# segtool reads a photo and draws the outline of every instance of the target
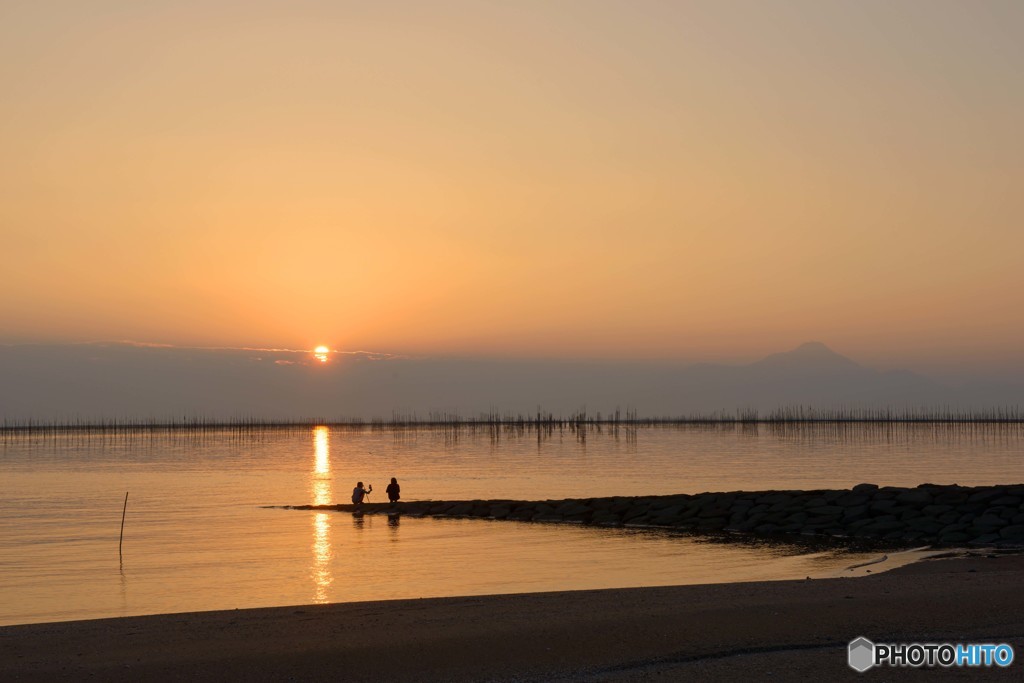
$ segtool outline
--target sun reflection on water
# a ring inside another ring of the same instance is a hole
[[[333,580],[330,567],[332,556],[330,513],[318,512],[313,517],[313,538],[312,545],[313,557],[312,576],[315,586],[313,601],[318,604],[330,601],[329,590]],[[332,501],[329,440],[330,432],[326,426],[314,427],[314,465],[311,480],[313,505],[329,505]]]

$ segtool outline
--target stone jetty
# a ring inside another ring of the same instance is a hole
[[[860,484],[851,489],[743,491],[653,496],[626,496],[535,501],[509,500],[412,501],[395,504],[366,502],[358,512],[351,504],[283,506],[290,509],[321,510],[443,518],[472,518],[612,526],[666,528],[700,534],[736,533],[762,537],[813,536],[880,541],[894,546],[927,544],[950,545],[972,544],[1005,547],[1024,546],[1024,484],[975,487],[924,484],[914,488],[907,488]]]

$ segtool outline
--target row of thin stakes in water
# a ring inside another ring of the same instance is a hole
[[[395,413],[389,418],[345,418],[309,417],[282,420],[258,417],[213,418],[201,416],[185,416],[178,418],[81,418],[46,420],[27,418],[2,418],[0,432],[30,431],[39,432],[142,430],[251,430],[309,428],[320,426],[357,427],[392,429],[399,427],[545,426],[552,427],[629,425],[638,426],[721,424],[848,423],[900,422],[921,423],[1024,423],[1024,406],[1008,406],[980,409],[944,407],[934,408],[846,408],[824,409],[792,405],[763,414],[756,410],[744,410],[675,416],[640,417],[636,410],[589,413],[585,410],[565,416],[539,410],[534,414],[488,412],[473,416],[463,416],[457,412]]]
[[[581,412],[565,417],[539,412],[533,415],[488,413],[466,419],[456,413],[400,414],[378,420],[313,418],[278,420],[248,417],[228,420],[189,416],[174,419],[36,420],[0,420],[0,447],[57,443],[73,447],[118,442],[140,445],[173,442],[196,443],[225,439],[252,443],[326,427],[354,432],[390,432],[396,441],[404,443],[424,435],[454,443],[463,438],[484,438],[495,442],[533,437],[539,443],[568,436],[582,443],[590,436],[620,438],[635,448],[640,431],[730,432],[754,438],[765,435],[789,441],[842,441],[868,438],[874,441],[892,443],[919,441],[923,438],[937,442],[964,441],[1018,440],[1024,437],[1024,410],[1014,407],[985,410],[933,409],[851,409],[823,410],[800,407],[775,411],[762,416],[753,411],[676,417],[642,418],[633,410],[606,415]]]

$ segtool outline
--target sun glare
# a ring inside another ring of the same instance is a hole
[[[330,353],[330,349],[326,346],[317,346],[314,350],[314,357],[322,363],[328,362],[328,354]]]

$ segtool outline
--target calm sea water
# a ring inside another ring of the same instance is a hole
[[[1024,481],[1024,430],[1019,426],[890,425],[765,428],[648,428],[625,430],[380,430],[326,427],[241,434],[229,431],[199,434],[22,436],[0,438],[0,625],[154,613],[380,599],[829,576],[875,555],[767,543],[723,544],[665,532],[469,520],[355,518],[345,513],[268,509],[261,506],[345,502],[357,479],[377,485],[376,501],[390,476],[398,476],[406,499],[500,498],[531,499],[749,489],[847,487],[865,481],[886,485],[916,485],[923,482],[975,485]],[[122,558],[117,553],[124,492],[129,492]]]

